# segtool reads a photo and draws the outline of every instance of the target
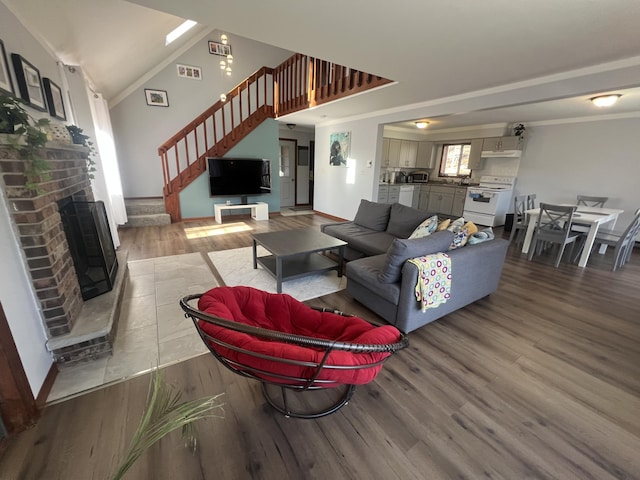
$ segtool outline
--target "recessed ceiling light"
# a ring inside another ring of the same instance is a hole
[[[611,106],[616,103],[616,101],[622,96],[619,94],[614,94],[610,95],[606,95],[590,98],[593,104],[599,107],[607,107]]]
[[[424,121],[417,121],[416,123],[415,121],[415,126],[420,129],[422,129],[427,128],[428,124],[428,122]]]
[[[187,20],[179,26],[168,34],[166,36],[165,46],[170,44],[185,33],[190,29],[198,23],[191,20]]]

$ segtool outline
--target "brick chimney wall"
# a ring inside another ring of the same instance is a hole
[[[33,288],[40,303],[42,319],[50,338],[70,332],[83,304],[80,288],[58,209],[58,201],[70,197],[77,201],[94,201],[86,164],[88,151],[84,146],[48,144],[41,153],[50,165],[50,180],[37,182],[39,192],[35,193],[25,188],[25,161],[16,158],[16,153],[5,145],[0,145],[0,170],[1,182],[16,229],[16,235],[24,253]]]

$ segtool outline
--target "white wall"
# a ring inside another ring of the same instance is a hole
[[[383,127],[374,119],[362,119],[354,122],[336,124],[316,128],[314,184],[314,209],[327,214],[350,220],[354,218],[361,199],[371,200],[377,197],[377,191],[380,168]],[[330,133],[351,132],[351,146],[347,167],[330,166],[329,162],[330,154]]]
[[[640,118],[558,124],[532,124],[527,129],[528,140],[520,164],[515,194],[536,193],[538,201],[553,203],[574,203],[577,194],[608,196],[607,207],[624,209],[625,213],[619,219],[618,226],[623,227],[630,222],[633,212],[640,207],[640,189],[637,184],[640,177]]]
[[[43,325],[22,254],[14,234],[13,225],[4,196],[0,194],[0,251],[0,299],[29,383],[34,396],[38,394],[53,362],[52,358],[45,345],[46,339]],[[11,53],[18,53],[39,69],[41,76],[50,78],[58,85],[62,86],[56,61],[20,23],[4,4],[0,3],[0,37],[4,43],[9,62]],[[35,118],[49,118],[47,113],[29,109]],[[14,88],[18,92],[15,76],[12,72]],[[8,68],[13,72],[13,65]]]
[[[232,76],[222,75],[218,62],[224,57],[210,54],[208,48],[208,40],[219,40],[219,32],[199,42],[152,78],[143,86],[110,109],[123,187],[124,197],[162,197],[163,178],[160,160],[157,151],[158,147],[218,100],[221,93],[226,93],[263,66],[276,67],[293,53],[241,37],[228,34],[234,58]],[[148,106],[145,99],[144,88],[167,90],[169,107]],[[202,67],[202,81],[177,77],[177,63]]]

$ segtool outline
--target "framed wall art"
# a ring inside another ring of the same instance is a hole
[[[232,53],[230,45],[217,42],[213,41],[208,41],[209,49],[209,53],[212,54],[223,56],[231,55]]]
[[[4,43],[0,39],[0,92],[12,95],[14,94],[13,84],[9,68],[5,50]]]
[[[63,98],[62,91],[59,86],[48,78],[43,78],[43,83],[44,91],[50,115],[61,120],[66,120],[66,115]]]
[[[177,73],[179,77],[192,79],[201,80],[202,78],[202,71],[200,67],[192,66],[187,65],[177,64]]]
[[[19,54],[12,53],[11,55],[19,91],[21,98],[33,108],[43,111],[47,111],[40,73],[38,69]]]
[[[152,106],[157,106],[168,107],[169,105],[167,91],[151,89],[145,89],[145,94],[147,105]]]
[[[330,133],[330,166],[341,166],[346,167],[350,152],[351,132]]]

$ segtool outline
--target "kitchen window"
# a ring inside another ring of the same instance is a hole
[[[463,144],[447,144],[443,145],[439,176],[444,177],[463,177],[471,175],[471,170],[468,165],[471,147],[471,143],[465,143]]]

